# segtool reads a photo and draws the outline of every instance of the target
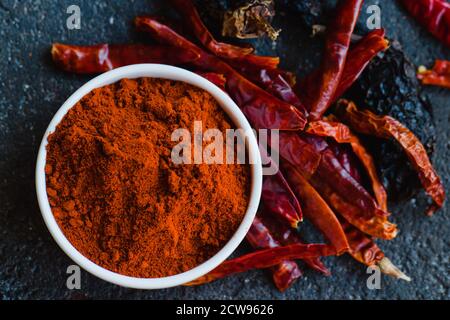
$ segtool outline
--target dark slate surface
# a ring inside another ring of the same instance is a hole
[[[57,246],[44,225],[35,199],[34,180],[35,159],[39,143],[49,121],[66,98],[89,78],[64,74],[54,69],[49,60],[49,45],[55,41],[85,44],[100,42],[125,42],[136,38],[131,25],[132,17],[140,13],[155,13],[162,10],[159,1],[90,1],[86,0],[68,1],[28,1],[0,0],[0,241],[0,299],[47,299],[52,298],[75,299],[91,298],[122,299],[243,299],[259,299],[264,298],[287,299],[449,299],[449,231],[448,206],[431,219],[423,216],[424,198],[393,207],[393,219],[399,224],[401,232],[395,241],[381,244],[388,256],[412,277],[414,282],[407,283],[383,277],[381,290],[367,290],[365,269],[347,257],[330,258],[325,261],[334,274],[328,279],[307,270],[304,277],[285,293],[278,293],[263,271],[250,272],[200,287],[190,288],[184,287],[155,291],[130,290],[109,284],[83,272],[81,290],[71,291],[65,288],[66,269],[72,262]],[[395,1],[375,1],[382,6],[382,22],[390,37],[400,40],[415,64],[431,65],[435,57],[450,59],[449,52],[410,19]],[[256,42],[260,52],[275,52],[281,56],[285,67],[303,72],[311,68],[317,60],[319,45],[311,44],[309,38],[299,27],[295,15],[280,12],[277,24],[285,30],[277,47],[273,49],[269,43],[262,41]],[[449,190],[449,105],[450,91],[434,88],[426,88],[433,103],[437,127],[439,133],[435,164]],[[73,3],[79,4],[82,12],[82,30],[69,31],[66,27],[66,8]]]

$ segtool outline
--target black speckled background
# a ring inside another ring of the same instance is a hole
[[[41,138],[51,118],[68,96],[90,78],[61,73],[50,64],[49,47],[53,41],[84,44],[100,42],[124,42],[140,39],[133,31],[131,20],[136,14],[165,12],[164,1],[148,0],[122,1],[95,1],[81,0],[59,1],[32,1],[0,0],[0,299],[83,299],[87,298],[122,299],[383,299],[449,299],[449,232],[448,205],[431,219],[423,215],[425,201],[423,195],[414,201],[392,206],[393,218],[399,225],[401,232],[394,241],[380,243],[387,255],[413,279],[412,284],[383,277],[381,290],[367,290],[365,268],[346,257],[325,259],[333,274],[329,279],[306,269],[304,277],[284,293],[278,293],[264,271],[249,272],[200,287],[183,287],[154,291],[125,289],[102,281],[82,271],[82,290],[66,290],[66,267],[73,263],[57,246],[44,225],[35,199],[34,178],[35,159]],[[435,58],[450,59],[450,53],[419,26],[392,0],[367,0],[365,5],[377,3],[382,7],[382,23],[391,38],[398,39],[414,63],[431,66]],[[282,58],[283,66],[301,73],[312,68],[318,57],[318,45],[311,42],[299,25],[294,14],[280,11],[276,23],[284,30],[277,46],[273,48],[270,43],[260,40],[256,44],[260,53],[278,53]],[[437,169],[449,190],[449,140],[450,91],[437,88],[425,88],[432,102],[439,134],[437,150],[434,161]],[[72,4],[80,5],[82,14],[81,30],[69,31],[66,27],[66,8]],[[215,1],[203,1],[201,6],[214,5]],[[360,19],[367,19],[367,14],[363,13]]]

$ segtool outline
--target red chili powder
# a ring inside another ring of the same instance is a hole
[[[138,277],[160,277],[172,275],[189,270],[211,257],[220,250],[236,231],[244,216],[249,198],[250,173],[248,165],[228,164],[175,165],[171,160],[171,149],[180,142],[171,142],[171,134],[175,129],[186,128],[192,132],[194,121],[203,121],[203,129],[216,128],[223,132],[234,126],[215,100],[209,93],[185,83],[159,79],[142,78],[135,80],[125,80],[92,91],[71,109],[48,139],[46,173],[47,191],[53,214],[66,237],[83,255],[104,268],[126,275]]]

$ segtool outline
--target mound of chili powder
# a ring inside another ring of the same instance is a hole
[[[171,133],[177,128],[188,128],[192,133],[194,120],[203,120],[203,129],[216,128],[224,132],[234,125],[209,93],[184,83],[158,79],[141,78],[136,80],[126,80],[92,91],[70,110],[48,140],[46,173],[47,191],[54,216],[66,237],[80,252],[94,262],[110,270],[126,275],[140,277],[161,277],[175,274],[189,270],[211,257],[229,240],[240,224],[247,208],[250,182],[249,166],[245,165],[205,165],[175,165],[170,159],[172,147],[179,142],[171,142]]]

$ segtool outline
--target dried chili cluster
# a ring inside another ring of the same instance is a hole
[[[357,107],[353,102],[339,99],[358,78],[373,58],[389,46],[382,29],[371,31],[355,44],[350,41],[362,6],[363,0],[339,0],[335,12],[335,19],[328,24],[322,63],[319,68],[297,82],[293,74],[279,68],[279,58],[255,55],[251,46],[237,46],[217,41],[201,20],[191,0],[172,0],[173,5],[197,40],[196,44],[154,17],[140,16],[135,19],[136,29],[149,34],[159,45],[98,45],[81,47],[72,45],[54,44],[52,49],[53,59],[63,70],[79,73],[96,73],[133,63],[153,62],[181,65],[207,78],[224,89],[242,110],[254,128],[280,129],[280,167],[276,176],[265,176],[260,210],[246,238],[255,252],[227,261],[207,275],[190,284],[203,284],[231,274],[257,268],[267,268],[272,273],[275,284],[281,291],[287,288],[303,273],[295,260],[301,260],[309,267],[326,275],[331,274],[319,258],[327,256],[348,253],[356,260],[366,265],[378,265],[384,273],[406,280],[410,279],[394,266],[374,242],[376,238],[391,240],[398,234],[397,226],[389,221],[386,192],[377,174],[373,157],[360,140],[358,134],[370,135],[395,141],[404,151],[417,173],[418,178],[434,202],[428,214],[442,206],[445,196],[444,189],[421,143],[408,128],[389,116],[379,116],[361,106]],[[303,219],[307,219],[323,234],[328,244],[305,244],[297,228]],[[264,158],[270,162],[270,155],[262,154]],[[337,101],[337,107],[330,111]]]

